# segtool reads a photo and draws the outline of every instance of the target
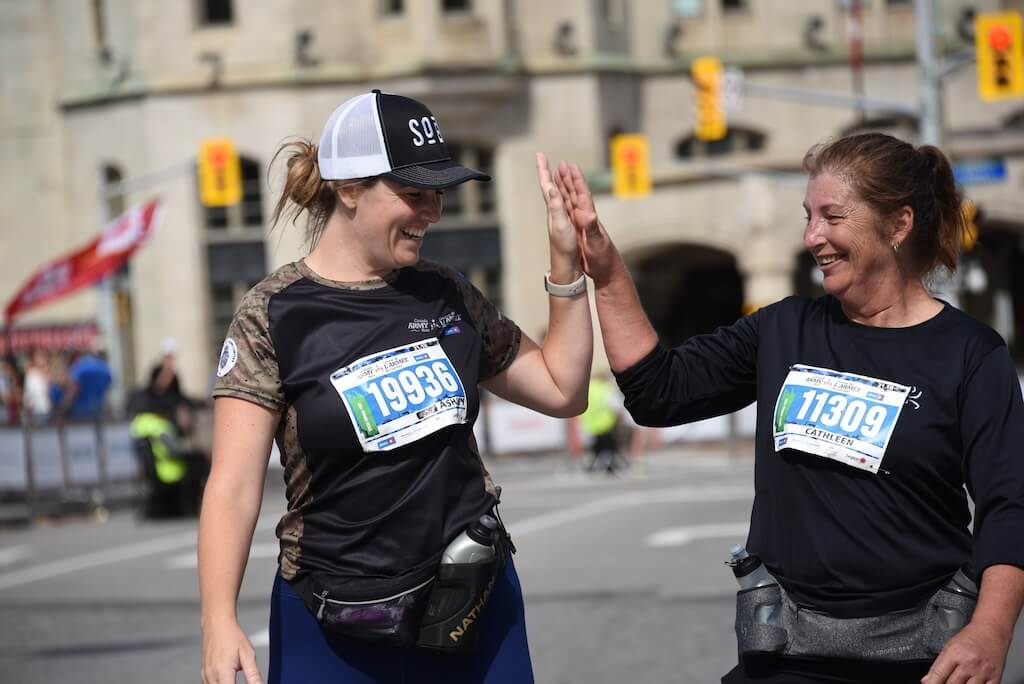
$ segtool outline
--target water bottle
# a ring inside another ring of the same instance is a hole
[[[731,568],[742,590],[777,584],[776,580],[767,570],[758,556],[749,554],[743,545],[736,545],[731,550],[731,559],[727,563]],[[765,605],[758,608],[755,613],[755,621],[762,624],[776,624],[778,617],[778,604],[774,605]]]
[[[489,514],[484,514],[454,539],[443,552],[441,564],[460,563],[475,563],[484,562],[494,557],[495,553],[495,543],[498,526],[497,519]]]
[[[777,583],[767,570],[758,556],[749,555],[746,549],[741,545],[736,545],[731,550],[731,560],[726,563],[730,566],[741,589],[748,589]]]

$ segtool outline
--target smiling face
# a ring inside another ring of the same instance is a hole
[[[428,190],[402,185],[386,178],[382,178],[371,186],[360,190],[353,204],[352,226],[364,252],[363,256],[370,270],[382,275],[394,269],[415,265],[420,259],[419,252],[428,227],[441,218],[443,190]]]
[[[824,276],[823,289],[845,303],[860,304],[888,286],[897,284],[899,279],[899,267],[892,245],[894,239],[888,235],[892,230],[868,205],[857,196],[849,184],[833,174],[823,171],[812,176],[808,182],[804,203],[807,221],[804,233],[804,245],[814,256]]]

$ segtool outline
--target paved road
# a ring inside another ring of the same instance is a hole
[[[668,682],[715,682],[735,659],[731,619],[734,583],[722,562],[730,545],[744,539],[752,489],[750,459],[692,450],[663,450],[648,460],[644,473],[614,478],[571,471],[561,458],[503,460],[489,465],[505,490],[503,512],[521,550],[516,559],[527,597],[527,616],[538,683],[661,684]],[[104,522],[86,518],[0,534],[0,682],[83,684],[117,681],[166,684],[198,681],[199,645],[194,523],[141,523],[128,513],[119,513]],[[255,642],[262,667],[266,667],[266,621],[276,553],[272,529],[284,505],[280,485],[271,485],[240,597],[240,621]],[[1020,628],[1005,682],[1024,684],[1024,631]]]

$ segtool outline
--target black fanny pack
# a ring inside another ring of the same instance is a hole
[[[291,583],[323,629],[330,635],[408,647],[412,646],[455,654],[471,653],[478,643],[480,618],[504,567],[508,553],[515,550],[503,526],[499,526],[494,556],[486,561],[475,563],[441,564],[441,552],[396,578],[342,578],[309,572]]]

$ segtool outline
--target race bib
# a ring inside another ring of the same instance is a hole
[[[421,342],[371,354],[333,372],[330,380],[339,395],[365,452],[387,451],[405,445],[448,426],[467,423],[467,403],[464,388],[453,365],[435,337]]]
[[[834,460],[874,473],[878,471],[892,433],[911,388],[904,385],[869,377],[798,364],[791,367],[778,397],[774,414],[774,440],[776,452],[790,448]]]

